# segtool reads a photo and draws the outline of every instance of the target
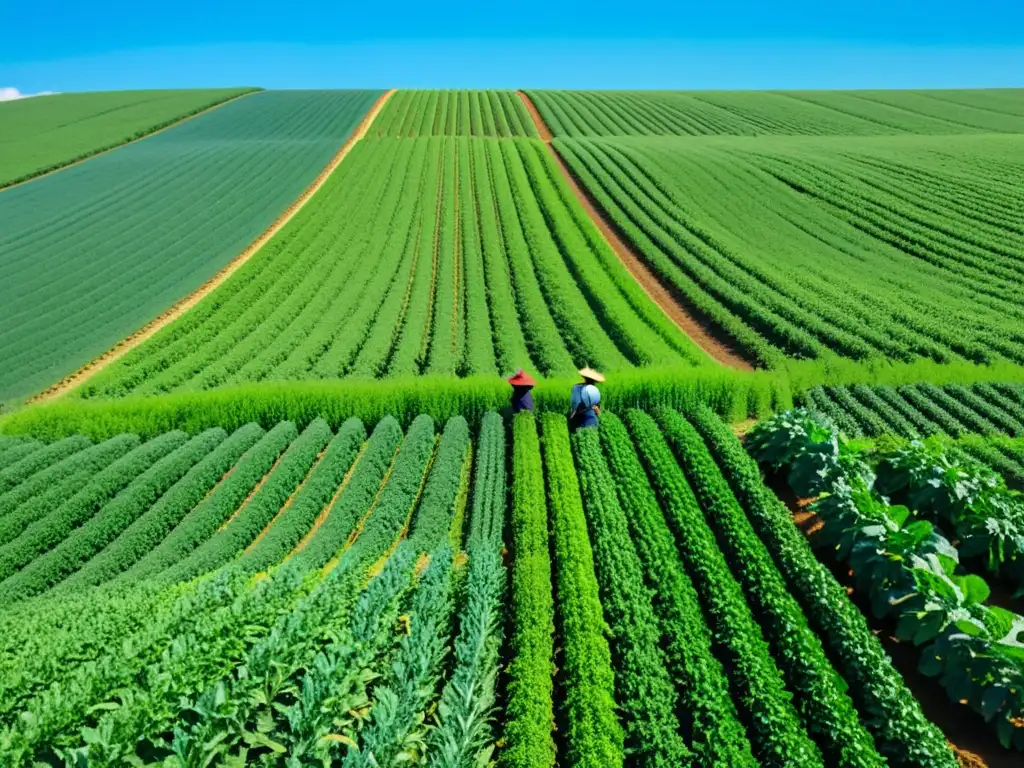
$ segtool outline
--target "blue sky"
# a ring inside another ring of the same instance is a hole
[[[0,84],[23,92],[228,85],[276,87],[393,87],[769,88],[1024,86],[1024,0],[981,0],[961,3],[866,0],[852,3],[739,1],[690,3],[626,0],[614,3],[504,2],[289,2],[193,0],[161,3],[15,0],[0,13]]]

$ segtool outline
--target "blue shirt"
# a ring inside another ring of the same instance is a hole
[[[601,398],[599,390],[593,384],[585,383],[573,385],[571,396],[570,412],[574,413],[580,405],[583,410],[592,410],[594,406],[599,405]]]

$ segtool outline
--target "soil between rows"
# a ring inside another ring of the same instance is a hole
[[[727,338],[688,309],[685,305],[685,301],[659,279],[613,224],[606,218],[589,193],[582,187],[551,143],[552,135],[529,96],[521,91],[517,91],[532,119],[542,140],[578,201],[625,267],[653,301],[702,349],[716,361],[731,368],[743,370],[753,370],[753,365],[736,351]]]

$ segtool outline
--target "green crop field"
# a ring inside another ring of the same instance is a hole
[[[792,768],[1000,768],[1020,764],[1024,728],[1024,91],[629,92],[399,90],[252,93],[159,134],[1,193],[0,314],[0,700],[0,765],[474,768]],[[127,338],[246,249],[328,167],[315,194],[234,273],[144,340]],[[598,428],[571,431],[566,412],[579,365],[603,370]],[[506,377],[521,366],[536,376],[533,413],[512,414]],[[24,402],[90,360],[97,362],[59,396]],[[26,142],[39,157],[57,147],[42,135]],[[359,124],[341,163],[327,165]],[[126,339],[122,357],[95,359]]]
[[[527,91],[554,135],[564,137],[644,135],[727,135],[744,136],[767,135],[840,135],[1024,133],[1024,90],[906,91],[678,92],[617,92]]]
[[[261,254],[198,307],[88,383],[87,395],[151,394],[179,389],[203,389],[260,380],[403,377],[421,374],[492,375],[524,366],[547,375],[565,374],[584,364],[615,370],[631,366],[710,362],[640,289],[575,204],[540,142],[433,138],[363,141],[315,200]]]
[[[628,236],[660,276],[713,323],[725,329],[749,358],[776,368],[787,358],[824,356],[955,359],[1024,361],[1024,305],[1017,287],[1024,276],[1024,229],[1019,189],[1024,179],[1024,139],[1015,136],[941,137],[697,139],[629,138],[555,140],[558,150],[617,226]]]
[[[43,98],[24,99],[0,104],[0,188],[25,180],[143,136],[179,120],[244,93],[250,89],[208,89],[210,90],[124,91],[50,95]]]
[[[475,91],[401,90],[391,98],[369,134],[376,137],[458,136],[501,137],[519,136],[536,137],[537,131],[520,98],[510,91]]]
[[[242,251],[288,207],[328,163],[379,95],[373,91],[264,92],[251,95],[153,137],[28,184],[0,192],[0,213],[7,224],[0,233],[0,355],[5,363],[0,374],[0,400],[30,395],[86,364],[208,280]]]
[[[635,760],[776,765],[898,764],[955,765],[939,732],[926,720],[841,588],[801,541],[773,561],[775,536],[799,536],[779,502],[771,503],[738,441],[706,408],[686,419],[669,409],[652,416],[637,410],[570,438],[561,417],[546,414],[540,442],[532,415],[516,418],[510,446],[498,415],[484,416],[475,440],[465,419],[453,416],[440,432],[428,416],[415,418],[405,432],[389,417],[368,430],[355,418],[333,430],[325,421],[207,429],[192,436],[176,430],[143,440],[127,432],[98,443],[76,436],[6,459],[16,446],[0,442],[0,609],[6,618],[0,657],[0,754],[8,766],[87,749],[90,761],[115,762],[140,753],[150,760],[270,759],[279,752],[306,756],[306,762],[404,755],[473,761],[500,738],[504,765],[551,765],[557,739],[566,759],[593,752],[609,766]],[[511,459],[512,584],[500,555],[506,513],[506,459]],[[509,652],[507,718],[493,719],[504,633]],[[553,626],[562,628],[561,672],[553,679]],[[99,706],[127,684],[138,692],[117,708]],[[123,637],[133,649],[127,656],[116,646]]]

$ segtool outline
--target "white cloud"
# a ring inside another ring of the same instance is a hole
[[[55,92],[49,91],[45,91],[33,94],[23,93],[14,87],[0,87],[0,102],[16,100],[36,96],[51,95]]]

